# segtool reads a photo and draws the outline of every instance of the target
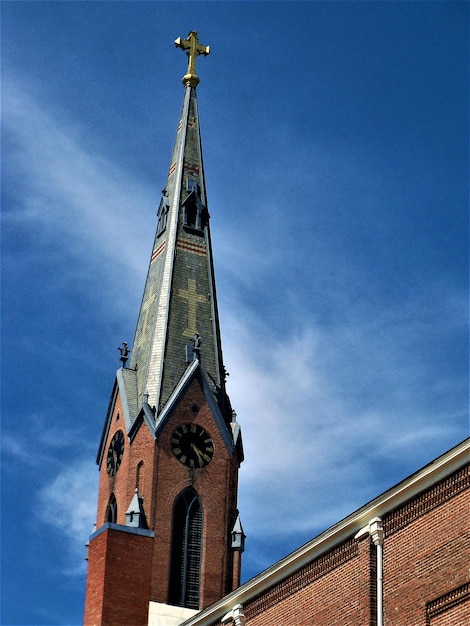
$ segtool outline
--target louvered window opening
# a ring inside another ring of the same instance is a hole
[[[203,517],[200,503],[195,490],[186,490],[178,499],[174,508],[172,542],[171,569],[170,577],[169,604],[195,609],[199,609],[200,573],[201,569],[202,537]]]

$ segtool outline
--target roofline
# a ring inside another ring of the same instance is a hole
[[[167,401],[159,414],[158,412],[156,417],[155,432],[158,432],[162,424],[164,424],[168,415],[172,412],[177,401],[183,391],[187,385],[192,376],[199,366],[199,361],[194,359],[187,367]]]
[[[125,368],[119,368],[116,373],[116,380],[118,385],[121,401],[125,424],[127,434],[130,430],[132,425],[131,416],[129,410],[129,405],[127,397],[126,385],[125,382],[123,372]]]
[[[117,378],[115,377],[112,391],[110,399],[108,404],[105,421],[104,422],[96,459],[96,463],[100,468],[104,452],[104,445],[105,445],[109,430],[112,411],[113,411],[118,391],[118,385]]]
[[[122,405],[122,409],[124,417],[126,435],[128,434],[132,427],[128,404],[125,384],[122,372],[124,368],[119,368],[116,372],[111,395],[108,406],[96,459],[96,463],[100,468],[104,454],[104,448],[108,435],[112,417],[118,393],[120,394]]]
[[[272,587],[337,545],[354,535],[377,516],[383,516],[464,466],[469,461],[470,437],[456,446],[336,524],[253,578],[220,600],[184,622],[181,626],[208,626],[220,620],[236,604],[244,604],[259,595],[267,588]]]

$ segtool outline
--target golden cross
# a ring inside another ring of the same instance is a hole
[[[193,338],[197,331],[197,303],[207,302],[207,296],[197,293],[197,284],[195,279],[188,279],[188,290],[180,289],[178,291],[178,295],[188,301],[188,326],[183,333],[184,336]]]
[[[210,47],[198,43],[197,32],[191,31],[186,39],[177,38],[175,41],[175,46],[185,50],[188,57],[188,67],[187,74],[183,77],[182,82],[186,86],[196,87],[199,82],[199,78],[196,74],[196,57],[201,54],[207,56],[210,52]]]

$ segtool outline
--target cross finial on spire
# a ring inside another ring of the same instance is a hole
[[[197,36],[198,32],[192,31],[189,34],[187,39],[183,39],[179,36],[175,41],[175,46],[184,49],[188,57],[188,67],[187,74],[183,77],[182,81],[186,88],[186,86],[196,87],[199,82],[199,78],[196,73],[196,57],[201,54],[207,56],[210,52],[210,47],[200,44]]]

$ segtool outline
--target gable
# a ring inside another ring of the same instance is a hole
[[[188,367],[174,391],[158,416],[155,425],[155,436],[157,439],[191,385],[195,380],[198,382],[209,407],[217,427],[222,437],[224,443],[230,456],[232,456],[235,448],[234,438],[223,417],[216,400],[205,375],[200,366],[199,361],[193,361]]]
[[[116,409],[116,405],[119,401],[126,432],[129,433],[133,422],[137,416],[137,396],[136,371],[122,368],[117,370],[103,428],[97,455],[96,462],[101,467],[102,458],[104,453],[104,446],[106,442],[111,422]]]

